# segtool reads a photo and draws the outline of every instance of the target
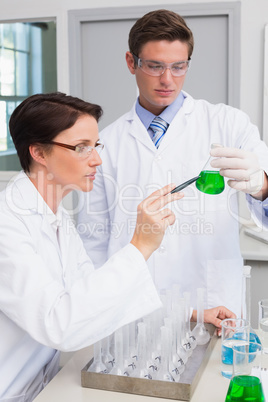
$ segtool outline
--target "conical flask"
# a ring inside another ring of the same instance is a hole
[[[250,286],[251,274],[251,266],[244,266],[243,269],[243,273],[242,294],[242,318],[246,319],[250,324],[250,342],[253,342],[261,344],[260,338],[258,336],[254,330],[251,325],[251,290]]]
[[[197,342],[197,345],[203,345],[210,341],[210,335],[206,328],[204,324],[204,305],[205,289],[203,288],[198,288],[197,291],[197,323],[195,327],[192,332]]]
[[[210,163],[214,158],[210,156],[204,167],[200,173],[200,177],[196,182],[196,186],[198,190],[204,193],[212,195],[220,194],[224,189],[225,187],[224,178],[220,174],[218,169],[213,168],[210,164]],[[211,149],[217,148],[223,146],[220,144],[211,144]]]

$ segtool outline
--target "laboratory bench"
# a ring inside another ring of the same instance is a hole
[[[250,226],[243,226],[240,231],[240,247],[242,256],[244,261],[244,265],[248,265],[252,267],[251,274],[251,324],[253,328],[257,328],[258,324],[258,301],[262,299],[268,299],[268,244],[262,241],[254,239],[246,234],[246,229],[250,229],[257,230],[256,226],[252,225]]]
[[[64,365],[55,377],[39,395],[35,398],[34,402],[45,402],[49,401],[66,402],[83,402],[87,401],[98,402],[169,402],[173,400],[169,399],[144,396],[85,388],[81,387],[81,371],[93,356],[93,347],[88,347],[72,354],[64,361]],[[252,312],[251,319],[253,328],[257,328],[258,307],[257,302],[262,298],[268,298],[268,292],[267,288],[268,278],[268,245],[258,240],[253,239],[245,234],[245,228],[242,228],[240,234],[240,242],[241,250],[245,265],[250,265],[252,268],[251,276]],[[223,377],[220,372],[221,340],[217,339],[207,364],[204,369],[190,402],[221,402],[225,400],[229,384],[229,380]]]
[[[98,402],[165,402],[170,402],[173,400],[163,398],[143,396],[132,394],[122,393],[85,388],[81,387],[81,371],[93,356],[93,348],[89,347],[75,353],[72,357],[46,387],[34,400],[34,402],[46,402],[50,401],[65,402],[83,402],[87,401]],[[221,338],[217,339],[207,364],[204,369],[191,399],[191,402],[223,402],[226,396],[230,380],[223,377],[220,372]]]
[[[253,230],[257,228],[254,226],[243,226],[240,231],[240,247],[242,256],[245,262],[246,261],[257,261],[266,263],[268,268],[268,244],[260,240],[255,239],[250,236],[249,237],[246,233],[247,229]]]

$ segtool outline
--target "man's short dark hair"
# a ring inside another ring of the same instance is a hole
[[[188,45],[188,58],[190,58],[192,54],[194,45],[194,40],[192,32],[187,25],[184,19],[178,13],[163,9],[150,12],[138,19],[131,29],[129,35],[129,51],[139,57],[142,48],[148,41],[157,41],[166,40],[171,42],[177,40],[178,40]]]

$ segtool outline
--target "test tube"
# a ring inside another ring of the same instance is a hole
[[[192,355],[193,351],[191,344],[189,340],[186,335],[186,315],[185,302],[184,298],[182,298],[180,299],[179,310],[179,315],[181,322],[181,342],[183,347],[187,353],[188,357],[189,357]]]
[[[102,340],[102,360],[105,365],[107,369],[108,374],[109,373],[113,366],[115,362],[115,360],[111,353],[110,352],[110,337],[108,336]]]
[[[146,352],[145,350],[146,356],[146,364],[149,371],[152,377],[153,379],[154,377],[158,367],[156,363],[155,359],[152,358],[154,341],[153,343],[154,337],[154,329],[152,325],[152,317],[153,316],[149,315],[145,317],[143,317],[143,321],[145,325],[146,335]]]
[[[133,362],[135,362],[137,359],[136,340],[136,322],[134,321],[129,324],[129,350],[130,356]]]
[[[180,305],[174,305],[174,308],[175,307],[172,312],[173,330],[174,330],[173,335],[176,345],[176,352],[179,357],[178,363],[182,365],[184,369],[188,359],[188,355],[187,351],[183,348],[182,343],[182,333],[181,329],[182,325],[182,321]]]
[[[138,325],[137,347],[137,357],[136,368],[132,371],[130,372],[130,376],[133,377],[139,378],[152,379],[152,377],[147,367],[146,354],[146,334],[145,325],[143,322],[139,322]]]
[[[170,331],[168,327],[162,326],[161,329],[161,364],[159,370],[157,371],[155,379],[158,380],[165,381],[174,382],[174,379],[169,370],[169,354],[170,356],[169,350],[170,342],[171,344]]]
[[[193,350],[194,350],[197,345],[197,343],[196,339],[191,330],[190,325],[190,292],[184,292],[183,295],[185,302],[185,313],[186,317],[185,322],[186,337],[189,341]]]
[[[124,365],[123,350],[123,333],[122,328],[120,328],[116,330],[114,338],[115,361],[115,363],[109,374],[115,375],[128,376],[129,376],[129,374]]]
[[[169,317],[164,318],[165,325],[169,330],[169,337],[170,341],[169,352],[169,371],[173,377],[176,382],[178,382],[180,378],[180,374],[184,371],[184,365],[181,364],[180,359],[176,352],[176,344],[175,340],[173,336],[174,332],[173,331],[172,319]]]
[[[129,323],[122,328],[123,334],[123,354],[124,366],[126,370],[128,373],[132,371],[135,367],[135,363],[134,360],[131,355],[130,350],[130,338]],[[136,358],[135,356],[135,360],[136,362]]]

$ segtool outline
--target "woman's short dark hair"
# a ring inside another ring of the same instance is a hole
[[[192,54],[194,45],[194,40],[192,32],[187,25],[184,19],[178,14],[172,11],[162,9],[158,10],[152,11],[139,18],[130,30],[128,43],[130,52],[138,57],[143,47],[147,42],[165,40],[172,42],[173,41],[178,40],[188,45],[188,58],[190,58]]]
[[[102,114],[102,108],[98,105],[87,102],[75,97],[69,96],[59,91],[54,93],[32,95],[26,99],[15,109],[10,118],[9,126],[10,132],[12,138],[22,167],[25,172],[29,172],[32,159],[29,150],[30,145],[39,144],[48,144],[61,132],[73,126],[81,115],[89,115],[95,118],[97,123]]]

